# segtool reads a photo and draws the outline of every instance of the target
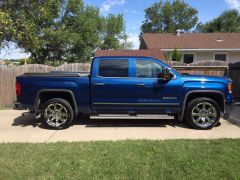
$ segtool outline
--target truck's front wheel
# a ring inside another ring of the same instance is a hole
[[[187,123],[192,127],[198,129],[210,129],[216,125],[219,122],[220,118],[220,109],[218,105],[214,100],[207,98],[206,98],[202,97],[204,98],[199,98],[191,100],[188,104],[187,106],[186,117]]]
[[[72,107],[69,102],[63,99],[59,98],[49,99],[43,106],[42,113],[43,122],[48,128],[55,129],[64,129],[69,127],[74,117],[74,113]]]

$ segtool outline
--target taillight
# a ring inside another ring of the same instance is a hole
[[[232,93],[232,83],[228,83],[228,89],[229,93]]]
[[[22,92],[22,86],[20,82],[16,82],[16,94],[17,96],[21,96]]]

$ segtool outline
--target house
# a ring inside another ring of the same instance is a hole
[[[233,63],[240,62],[240,33],[180,33],[179,31],[176,33],[144,33],[140,45],[140,50],[158,50],[159,52],[164,54],[167,60],[171,60],[173,51],[175,48],[179,50],[182,55],[181,58],[181,62],[189,64],[197,61],[210,60],[224,61],[228,63]]]

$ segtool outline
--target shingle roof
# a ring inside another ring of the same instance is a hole
[[[159,50],[98,50],[95,52],[95,56],[146,56],[155,58],[166,61],[166,58],[163,53]]]
[[[147,47],[147,49],[175,49],[173,48],[182,49],[240,49],[240,33],[181,33],[178,37],[176,34],[166,33],[145,33],[143,36],[143,40],[145,43]]]

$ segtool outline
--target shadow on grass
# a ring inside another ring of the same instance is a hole
[[[102,118],[97,118],[85,119],[87,118],[81,119],[77,119],[73,121],[72,125],[75,126],[82,125],[86,127],[87,128],[91,128],[112,127],[154,127],[159,128],[159,127],[163,128],[169,126],[173,127],[188,128],[190,128],[183,123],[177,122],[175,120],[171,119],[151,119],[151,117],[146,117],[146,119],[132,118],[126,119],[128,118],[106,118],[100,117]],[[42,122],[41,118],[37,118],[33,115],[29,114],[30,115],[20,116],[16,118],[15,118],[13,124],[12,122],[12,126],[19,126],[24,127],[29,126],[43,128],[41,129],[46,129],[46,128]]]

